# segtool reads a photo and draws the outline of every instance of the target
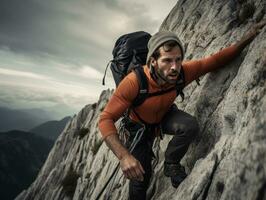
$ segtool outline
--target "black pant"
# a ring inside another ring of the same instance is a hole
[[[175,164],[179,163],[182,158],[186,153],[191,142],[199,132],[199,127],[196,118],[180,110],[174,105],[173,105],[162,120],[161,125],[162,130],[163,134],[169,134],[174,136],[168,144],[165,154],[165,163],[170,164]],[[142,140],[136,146],[132,153],[132,154],[142,165],[145,171],[144,177],[144,181],[139,181],[131,180],[129,184],[129,200],[146,200],[146,192],[149,186],[152,171],[151,162],[153,154],[152,151],[152,146],[154,139],[153,133],[148,128],[144,133]],[[127,129],[131,132],[130,141],[134,136],[140,125],[132,125]]]

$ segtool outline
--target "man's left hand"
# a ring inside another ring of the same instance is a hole
[[[261,30],[266,24],[266,19],[264,19],[258,23],[254,24],[248,31],[236,44],[241,51],[246,45],[247,45],[251,42],[252,42],[254,38],[255,38],[257,34],[259,34]]]
[[[261,32],[261,30],[266,24],[266,19],[263,20],[258,23],[254,24],[251,28],[251,29],[247,34],[247,36],[252,37],[254,37]]]

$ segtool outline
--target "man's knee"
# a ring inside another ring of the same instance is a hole
[[[186,125],[183,131],[186,133],[187,138],[189,138],[189,140],[192,140],[196,138],[196,137],[199,133],[199,125],[197,119],[195,117],[191,117],[186,124]]]
[[[199,131],[199,125],[197,119],[195,117],[191,117],[191,118],[188,123],[187,130],[189,132],[195,132],[197,134]]]
[[[191,117],[186,119],[181,123],[178,121],[172,124],[172,131],[173,129],[175,133],[173,134],[176,135],[178,137],[182,137],[187,140],[189,141],[193,141],[191,140],[195,139],[199,132],[199,125],[196,118],[191,116]]]

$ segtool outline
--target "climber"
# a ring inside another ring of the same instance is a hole
[[[153,35],[149,41],[148,48],[147,62],[144,68],[145,75],[147,76],[149,92],[153,93],[167,90],[170,92],[148,98],[140,105],[132,108],[131,104],[138,94],[139,90],[138,80],[135,73],[129,73],[122,81],[114,92],[102,113],[99,120],[99,126],[103,139],[107,145],[119,159],[121,169],[125,177],[130,179],[129,186],[129,200],[139,200],[146,199],[146,193],[152,173],[152,168],[151,163],[153,154],[152,151],[152,145],[155,137],[164,134],[174,135],[167,147],[165,154],[164,169],[164,174],[170,178],[172,185],[176,188],[187,176],[184,167],[180,165],[180,161],[187,151],[190,144],[199,132],[199,126],[196,118],[185,112],[178,109],[174,102],[178,92],[182,92],[182,81],[185,87],[199,77],[220,67],[224,66],[234,59],[255,37],[266,23],[266,19],[256,24],[237,42],[208,57],[199,60],[183,61],[185,52],[182,44],[174,32],[164,31],[160,31]],[[129,142],[134,139],[134,134],[141,128],[145,128],[143,136],[141,140],[136,146],[131,154],[119,139],[116,128],[114,124],[123,114],[129,108],[129,117],[126,124],[126,130],[130,133]],[[176,87],[178,81],[180,84],[181,90],[169,90],[172,87]]]

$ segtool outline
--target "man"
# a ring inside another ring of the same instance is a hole
[[[160,92],[160,91],[169,90],[169,92],[146,99],[140,106],[133,108],[131,106],[139,91],[139,84],[135,73],[133,72],[127,75],[118,86],[101,115],[99,122],[99,127],[104,140],[120,161],[120,166],[123,173],[126,178],[130,179],[129,188],[129,196],[130,200],[139,200],[146,199],[146,192],[148,188],[152,172],[151,162],[152,158],[152,144],[159,131],[165,134],[173,135],[172,139],[169,143],[165,153],[164,174],[171,178],[172,186],[177,187],[184,180],[187,175],[184,169],[179,162],[185,154],[190,144],[199,132],[199,128],[196,118],[180,110],[173,104],[177,94],[176,90],[170,90],[168,89],[176,85],[177,81],[184,81],[185,86],[201,76],[207,73],[225,65],[238,55],[243,49],[248,44],[252,41],[262,27],[266,24],[266,19],[260,23],[256,24],[239,42],[226,48],[211,56],[199,60],[183,61],[184,55],[183,45],[174,33],[166,31],[159,32],[152,36],[148,44],[147,65],[144,66],[144,71],[148,81],[149,93]],[[145,128],[142,138],[131,153],[120,141],[114,124],[123,114],[130,107],[129,117],[126,128],[130,134],[129,142],[131,142],[138,131],[143,127]]]

